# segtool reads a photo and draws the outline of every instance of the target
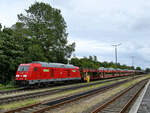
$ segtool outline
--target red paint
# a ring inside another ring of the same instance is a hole
[[[29,66],[29,67],[28,71],[17,71],[16,74],[16,80],[34,80],[49,79],[65,78],[81,78],[79,70],[79,69],[77,66],[75,69],[69,68],[65,68],[49,67],[41,67],[43,66],[39,63],[31,63],[29,64],[20,64],[20,66]],[[24,77],[25,74],[28,77]],[[45,72],[43,71],[46,70]],[[50,71],[47,71],[48,70]]]

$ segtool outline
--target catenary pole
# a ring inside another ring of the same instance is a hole
[[[115,49],[115,60],[116,68],[117,68],[118,56],[117,50],[118,46],[122,45],[120,44],[122,43],[118,44],[114,44],[112,45]]]

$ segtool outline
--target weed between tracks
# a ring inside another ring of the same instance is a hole
[[[27,100],[22,101],[11,103],[13,104],[2,105],[1,104],[0,109],[4,110],[13,109],[18,107],[22,107],[28,105],[37,103],[38,101],[33,99],[29,99]]]
[[[4,91],[16,89],[18,88],[4,86],[2,87],[0,87],[0,91]]]
[[[27,105],[34,104],[39,102],[43,102],[49,100],[59,98],[65,96],[67,96],[81,92],[82,92],[92,89],[102,86],[112,84],[118,81],[122,81],[121,80],[118,80],[109,82],[105,83],[102,83],[97,85],[93,85],[88,87],[74,90],[69,91],[65,91],[60,93],[48,96],[40,97],[32,99],[28,99],[23,101],[19,101],[8,104],[4,104],[0,106],[0,110],[1,109],[5,110],[12,109],[19,107],[22,107]]]
[[[19,101],[8,104],[1,105],[0,108],[0,109],[5,110],[13,109],[18,107],[22,107],[28,105],[34,104],[39,102],[43,102],[49,100],[51,100],[65,96],[67,96],[81,92],[82,92],[92,89],[96,88],[101,86],[108,85],[112,84],[118,81],[122,81],[120,80],[115,80],[117,81],[106,82],[108,83],[103,83],[96,85],[91,86],[84,88],[74,90],[70,91],[66,91],[56,94],[48,96],[40,97],[32,99],[28,99],[23,101]],[[93,102],[94,101],[91,102],[90,103],[90,98],[88,101],[87,99],[88,103],[87,105],[87,101],[84,106],[83,104],[81,105],[80,105],[80,108],[85,109],[87,109],[89,104],[92,104]],[[108,94],[100,97],[98,99],[94,100],[95,101],[104,100],[105,98],[105,96],[108,97],[112,95],[113,93],[114,95],[113,91],[112,93],[108,93]],[[128,84],[123,85],[122,89],[128,87],[130,85],[135,84],[132,82],[130,83],[126,83]],[[74,109],[78,111],[77,108],[78,107],[71,107],[71,112]],[[137,79],[133,81],[137,81],[137,82],[141,80],[142,80],[142,78],[139,78],[141,79]],[[148,77],[150,77],[150,74],[149,76],[143,77],[143,79],[144,79]],[[81,106],[83,106],[82,108]],[[120,89],[119,90],[120,92]]]
[[[107,99],[113,97],[111,96],[115,95],[121,91],[132,85],[137,83],[146,78],[149,78],[150,76],[149,74],[148,76],[140,78],[134,80],[119,86],[118,87],[113,89],[101,94],[94,96],[88,97],[84,99],[79,100],[75,102],[71,103],[68,104],[52,110],[49,112],[56,113],[91,113],[91,112],[96,105],[98,105],[98,106],[102,104],[102,102],[106,101]]]
[[[18,89],[14,87],[15,86],[11,84],[13,83],[10,83],[6,85],[0,84],[0,91],[5,91],[7,90]]]
[[[63,86],[59,86],[47,88],[40,89],[26,90],[20,92],[12,93],[4,95],[0,95],[0,98],[10,97],[14,96],[18,96],[24,94],[29,94],[33,93],[46,91],[51,90],[57,90],[58,89],[71,87],[76,86],[85,85],[89,83],[78,83],[76,84],[69,85]],[[100,81],[92,81],[92,83],[95,83]],[[106,80],[100,80],[103,81],[108,81]],[[9,90],[8,88],[7,90]],[[110,78],[110,80],[111,80],[111,79]]]

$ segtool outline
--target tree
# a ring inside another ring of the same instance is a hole
[[[131,66],[130,69],[134,70],[135,69],[134,66]]]
[[[145,70],[148,74],[150,72],[150,68],[146,68]]]
[[[136,70],[141,70],[141,67],[136,67]]]
[[[49,4],[41,3],[36,2],[36,3],[30,6],[28,10],[26,10],[26,15],[20,14],[18,16],[19,21],[14,24],[11,28],[6,28],[2,29],[2,25],[0,23],[0,71],[1,75],[0,78],[0,82],[5,83],[11,80],[14,76],[18,66],[21,63],[26,63],[34,61],[58,62],[67,63],[67,58],[69,58],[74,50],[75,50],[75,43],[70,44],[69,45],[67,40],[68,34],[66,31],[66,27],[67,27],[63,17],[62,16],[60,10],[52,8]]]
[[[42,48],[40,44],[38,44],[38,42],[35,37],[29,38],[27,37],[30,33],[23,23],[17,22],[16,24],[11,27],[14,32],[14,37],[17,38],[22,48],[23,45],[23,51],[22,49],[23,53],[24,59],[23,63],[27,62],[31,62],[36,60],[37,62],[37,60],[40,61],[47,61],[47,60],[44,55],[44,51],[43,53]]]
[[[98,60],[97,61],[97,56],[94,55],[93,58],[94,56],[94,61],[97,62]]]
[[[4,39],[2,29],[2,25],[0,23],[0,74],[1,72],[0,77],[0,83],[2,83],[4,79],[4,75],[3,68],[4,64],[3,63],[5,56],[6,55],[3,55],[4,50],[2,48],[4,47],[3,43],[4,45]]]
[[[23,54],[24,56],[23,51],[23,47],[20,43],[18,39],[19,38],[14,37],[14,33],[12,29],[8,28],[4,28],[1,32],[0,41],[1,39],[0,48],[1,52],[0,53],[0,72],[2,76],[1,77],[0,82],[5,82],[5,83],[10,80],[13,79],[14,76],[11,75],[15,75],[15,72],[17,67],[20,62],[22,62]]]
[[[99,67],[110,68],[116,68],[116,63],[104,61],[105,62],[101,62],[97,60],[96,61],[97,57],[95,56],[91,56],[87,57],[79,58],[75,57],[77,58],[72,58],[71,60],[71,64],[76,65],[74,66],[79,66],[81,68],[85,68],[98,69]],[[131,70],[132,69],[133,71],[134,67],[125,65],[126,64],[121,65],[120,63],[117,63],[117,68],[123,69],[127,69]],[[139,71],[139,67],[141,69],[139,66],[138,69]]]
[[[68,33],[66,32],[66,28],[67,26],[61,14],[61,11],[57,9],[51,7],[49,4],[36,2],[36,3],[31,6],[28,10],[26,10],[27,15],[19,14],[18,16],[19,22],[23,24],[28,31],[27,36],[27,37],[32,39],[33,37],[36,41],[33,43],[38,46],[39,45],[41,50],[39,51],[43,51],[43,53],[46,59],[51,62],[67,62],[67,58],[69,58],[74,50],[75,50],[75,43],[73,43],[69,45],[66,43],[68,43],[67,39]]]

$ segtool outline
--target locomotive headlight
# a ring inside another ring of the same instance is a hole
[[[27,75],[23,75],[23,77],[27,77]]]
[[[16,75],[16,77],[19,77],[19,75]]]

